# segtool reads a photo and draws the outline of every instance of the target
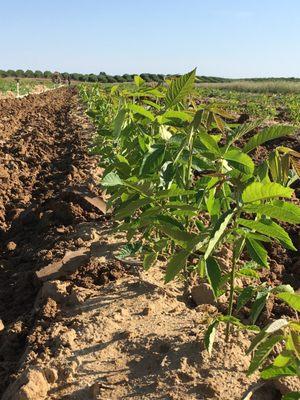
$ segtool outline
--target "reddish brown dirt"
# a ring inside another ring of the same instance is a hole
[[[0,106],[0,244],[0,316],[5,326],[10,330],[0,337],[0,394],[8,383],[8,378],[15,369],[24,348],[27,335],[35,318],[33,307],[36,295],[40,286],[34,272],[62,256],[68,250],[74,250],[80,246],[79,240],[66,238],[81,222],[105,220],[99,210],[83,201],[80,195],[67,195],[75,188],[95,195],[99,194],[91,172],[96,169],[96,161],[88,156],[88,147],[91,137],[91,128],[87,122],[78,102],[76,89],[61,88],[41,95],[32,95],[22,99],[10,99],[2,100]]]

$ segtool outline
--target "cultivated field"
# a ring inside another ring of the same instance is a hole
[[[230,82],[210,83],[205,83],[199,84],[199,86],[212,89],[221,89],[227,91],[237,91],[255,93],[260,93],[267,94],[265,93],[280,94],[285,94],[283,93],[292,94],[300,94],[300,81],[298,80],[293,81],[283,80],[265,80],[261,79],[256,81],[239,80],[235,80]]]
[[[39,93],[49,88],[54,88],[55,86],[50,80],[46,79],[35,79],[25,78],[17,80],[14,78],[0,78],[0,98],[9,97],[17,97],[18,95],[22,96],[27,95],[30,93]],[[18,88],[18,83],[19,81],[19,91]]]
[[[137,76],[131,85],[86,85],[63,87],[40,94],[0,100],[0,236],[1,240],[0,273],[0,315],[2,322],[0,334],[0,394],[4,400],[82,399],[245,400],[291,400],[300,398],[300,327],[298,316],[300,309],[300,224],[299,178],[300,170],[299,95],[288,91],[276,93],[230,90],[195,85],[195,71],[160,84],[149,84]]]

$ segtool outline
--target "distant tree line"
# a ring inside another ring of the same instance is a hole
[[[71,78],[71,80],[85,82],[115,83],[132,82],[134,79],[135,74],[109,75],[104,72],[100,72],[99,74],[90,74],[72,73],[64,72],[59,74],[65,79]],[[23,71],[25,70],[17,69],[19,70],[0,70],[0,77],[3,78],[7,77],[22,78],[37,78],[41,79],[44,78],[51,79],[54,74],[58,72],[45,71],[43,72],[39,70],[34,71],[30,70]],[[219,83],[232,82],[237,80],[258,81],[273,80],[300,81],[300,78],[257,78],[235,79],[231,79],[219,77],[201,76],[197,76],[197,83]],[[146,73],[143,73],[139,75],[147,82],[162,82],[166,78],[179,76],[179,74],[174,75],[170,75]]]
[[[99,74],[90,74],[72,73],[64,72],[59,74],[64,78],[68,80],[68,76],[72,80],[84,82],[90,82],[113,83],[132,82],[134,79],[134,74],[114,75],[109,75],[104,72],[100,72]],[[37,70],[36,71],[28,70],[24,71],[24,70],[19,69],[17,70],[0,70],[0,77],[3,78],[7,77],[24,78],[44,78],[51,79],[54,74],[57,74],[57,72],[45,71],[44,72]],[[140,75],[145,81],[150,82],[156,81],[157,82],[163,81],[166,75],[158,74],[151,74],[145,73]]]
[[[89,82],[114,83],[133,82],[135,74],[109,75],[104,72],[100,72],[99,74],[90,74],[72,73],[64,72],[59,74],[64,78],[68,80],[68,76],[72,80],[84,82]],[[57,74],[57,72],[45,71],[43,72],[39,70],[34,71],[30,70],[23,71],[25,70],[17,69],[19,70],[0,70],[0,77],[3,78],[7,77],[22,78],[37,78],[41,79],[44,78],[51,79],[54,74]],[[165,78],[178,76],[180,75],[167,75],[161,74],[143,73],[139,75],[147,82],[162,82]],[[230,79],[211,77],[199,76],[198,79],[199,82],[223,82],[230,81]]]

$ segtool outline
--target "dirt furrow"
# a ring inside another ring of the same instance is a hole
[[[76,250],[80,245],[68,237],[76,225],[84,222],[102,219],[102,212],[83,201],[83,193],[98,195],[92,171],[96,171],[96,161],[88,156],[88,146],[91,139],[92,131],[79,104],[76,89],[61,88],[41,95],[34,95],[20,100],[3,100],[0,105],[0,240],[0,317],[6,328],[0,339],[0,394],[7,385],[10,376],[16,370],[20,356],[23,352],[27,337],[35,317],[33,306],[40,284],[34,272],[55,260],[61,259],[67,250]]]

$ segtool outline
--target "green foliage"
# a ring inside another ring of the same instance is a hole
[[[226,284],[230,287],[227,316],[219,316],[212,323],[205,338],[206,347],[211,351],[213,339],[218,326],[225,323],[229,335],[231,324],[240,329],[258,330],[255,326],[245,326],[233,315],[236,295],[238,311],[246,304],[251,304],[250,316],[252,323],[256,322],[269,297],[276,295],[274,289],[258,283],[260,267],[268,267],[268,254],[264,243],[276,241],[291,250],[296,250],[292,240],[280,224],[281,221],[298,223],[300,216],[299,207],[289,201],[294,193],[290,186],[291,180],[274,179],[271,162],[265,161],[256,166],[251,155],[255,148],[270,140],[292,134],[295,128],[283,125],[260,129],[258,121],[239,125],[225,122],[233,117],[218,105],[210,104],[197,104],[193,99],[196,74],[194,70],[185,75],[168,79],[161,85],[147,85],[148,75],[134,76],[134,85],[128,87],[117,85],[110,88],[82,88],[82,95],[88,106],[88,113],[93,119],[98,131],[93,152],[101,155],[101,166],[105,168],[102,184],[111,196],[110,201],[120,231],[124,231],[132,243],[139,237],[138,253],[143,259],[144,268],[149,269],[159,256],[166,261],[165,283],[179,277],[186,280],[190,273],[199,273],[201,278],[210,284],[216,299],[226,291]],[[221,269],[215,254],[225,244],[229,244],[233,251],[229,272]],[[264,362],[274,346],[280,339],[276,337],[267,342],[253,362],[251,371]],[[236,276],[246,276],[254,283],[243,291],[235,286]],[[291,162],[288,165],[288,176],[297,179],[296,171]],[[251,136],[241,150],[240,139],[247,135]],[[241,255],[251,260],[243,265],[240,260]],[[280,287],[281,291],[289,292],[291,287]]]
[[[38,70],[37,69],[34,73],[34,77],[37,78],[43,78],[44,76],[42,71]]]
[[[52,72],[50,71],[44,71],[43,76],[45,77],[43,78],[48,78],[48,79],[52,77]]]
[[[281,319],[271,323],[266,327],[254,338],[247,353],[254,353],[248,371],[249,376],[258,369],[264,367],[261,372],[262,379],[273,379],[288,376],[295,376],[300,377],[300,324],[298,320],[289,320]],[[279,299],[284,301],[296,311],[300,311],[300,295],[295,293],[283,292],[276,295]],[[268,356],[272,351],[274,347],[277,343],[281,343],[280,352],[269,365],[265,366]],[[292,392],[284,396],[285,399],[299,399],[299,393]]]
[[[271,127],[270,127],[263,130],[257,134],[251,137],[251,138],[246,144],[243,148],[243,152],[247,153],[256,148],[260,145],[271,140],[272,140],[295,133],[296,128],[294,127],[283,125],[284,126],[276,125]]]
[[[296,294],[292,293],[280,293],[279,295],[278,293],[278,298],[279,298],[285,301],[288,305],[294,309],[299,312],[300,310],[300,296]]]
[[[170,108],[175,106],[185,98],[191,91],[193,87],[195,79],[196,70],[194,70],[189,73],[179,78],[173,80],[170,85],[167,91],[165,98],[167,108]]]

